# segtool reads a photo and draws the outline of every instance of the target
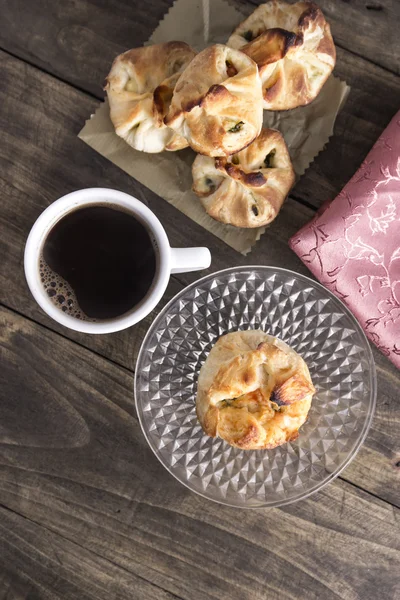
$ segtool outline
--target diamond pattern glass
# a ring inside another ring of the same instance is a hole
[[[362,329],[346,307],[323,286],[303,276],[284,269],[269,267],[242,267],[222,271],[208,276],[190,285],[171,300],[154,321],[142,345],[137,364],[135,383],[135,394],[138,416],[147,441],[163,465],[182,483],[194,491],[214,501],[237,507],[262,507],[283,505],[308,496],[336,477],[354,456],[364,439],[372,419],[376,398],[376,376],[372,353]],[[258,328],[283,340],[295,349],[307,362],[316,390],[308,419],[301,429],[297,440],[272,450],[243,451],[232,447],[219,438],[212,439],[204,434],[196,416],[195,400],[199,371],[213,345],[220,336],[228,332]]]

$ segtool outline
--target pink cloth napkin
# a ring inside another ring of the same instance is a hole
[[[318,279],[345,303],[357,318],[370,339],[400,369],[400,110],[378,140],[359,169],[335,200],[322,207],[313,220],[300,230],[289,242],[290,246]]]

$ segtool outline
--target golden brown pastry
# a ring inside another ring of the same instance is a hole
[[[191,147],[201,154],[212,156],[225,156],[237,152],[249,144],[259,134],[262,124],[262,101],[261,82],[256,63],[241,52],[220,44],[216,44],[200,52],[181,75],[175,88],[169,112],[164,120],[166,124],[179,134],[187,139]]]
[[[135,149],[151,153],[160,152],[164,150],[178,150],[188,146],[186,139],[167,127],[163,120],[168,110],[175,85],[181,73],[197,53],[184,42],[169,42],[167,43],[133,49],[118,56],[114,61],[105,85],[110,105],[110,116],[117,134]]]
[[[245,449],[270,449],[297,438],[299,434],[298,430],[306,420],[315,390],[306,363],[295,351],[282,341],[259,330],[250,330],[228,334],[221,337],[214,346],[200,371],[196,404],[197,415],[205,433],[212,437],[219,436],[233,446]]]
[[[317,96],[334,67],[336,58],[336,52],[329,25],[326,21],[320,8],[312,2],[299,2],[292,4],[279,0],[271,0],[267,3],[259,6],[246,20],[241,23],[228,40],[228,45],[242,51],[258,63],[263,88],[264,108],[270,110],[285,110],[308,104]]]
[[[242,151],[228,158],[214,158],[198,155],[193,164],[192,170],[194,191],[200,198],[208,214],[219,221],[241,227],[259,227],[270,223],[277,215],[294,181],[294,173],[286,145],[279,131],[263,128],[259,137]]]

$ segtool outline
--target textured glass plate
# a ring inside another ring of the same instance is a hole
[[[162,464],[182,483],[194,491],[214,501],[239,507],[280,506],[308,496],[336,477],[354,456],[366,436],[374,411],[376,395],[376,378],[373,357],[364,333],[355,319],[343,304],[324,287],[305,277],[287,270],[271,267],[242,267],[222,271],[208,276],[190,285],[171,300],[154,321],[144,340],[138,359],[135,382],[136,406],[142,428],[148,442]],[[213,345],[220,336],[228,332],[259,328],[282,339],[296,350],[307,362],[316,391],[308,419],[301,429],[297,440],[272,450],[243,451],[232,447],[219,438],[212,439],[204,434],[196,416],[195,401],[199,371]]]

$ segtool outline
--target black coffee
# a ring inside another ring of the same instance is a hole
[[[94,320],[107,319],[120,316],[134,307],[145,297],[151,286],[156,272],[156,254],[147,229],[130,213],[103,205],[98,205],[75,210],[60,220],[51,231],[44,243],[40,265],[41,280],[49,296],[60,309],[78,318]]]

